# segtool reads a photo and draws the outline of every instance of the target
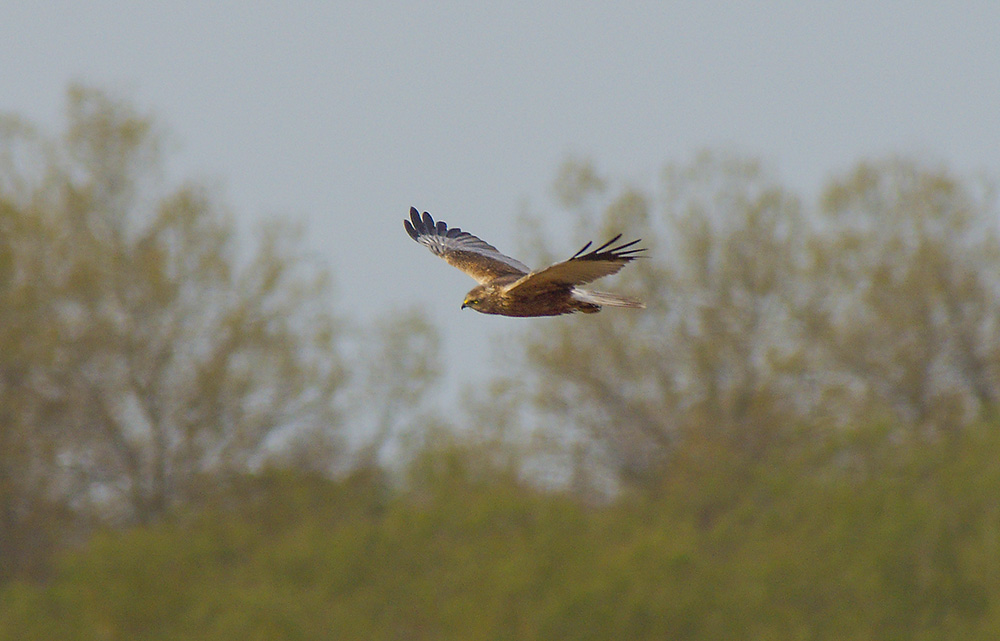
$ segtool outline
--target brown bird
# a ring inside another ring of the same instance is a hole
[[[409,220],[404,220],[404,226],[410,237],[470,276],[480,284],[468,292],[462,305],[483,313],[519,317],[552,316],[575,312],[596,313],[604,306],[631,308],[645,308],[643,302],[629,297],[584,289],[579,286],[618,272],[624,265],[638,257],[645,248],[633,248],[640,239],[612,247],[621,237],[621,233],[603,245],[587,253],[592,243],[588,243],[568,260],[534,271],[477,237],[456,227],[450,228],[442,221],[435,222],[428,212],[421,214],[411,206]]]

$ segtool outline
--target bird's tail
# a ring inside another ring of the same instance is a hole
[[[592,291],[578,288],[574,288],[572,294],[574,298],[581,301],[598,305],[626,308],[643,309],[647,306],[638,299],[611,293]]]

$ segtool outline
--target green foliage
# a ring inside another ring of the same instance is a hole
[[[838,430],[876,417],[893,422],[906,438],[961,429],[1000,401],[1000,239],[995,198],[976,182],[901,159],[862,164],[831,183],[817,205],[804,204],[756,162],[705,153],[687,164],[669,166],[656,190],[609,183],[589,163],[567,162],[556,179],[559,201],[579,224],[577,234],[591,238],[621,232],[642,237],[649,254],[619,275],[616,289],[640,294],[649,305],[641,315],[609,311],[596,317],[557,319],[548,324],[523,326],[498,388],[510,391],[494,403],[487,398],[478,411],[484,416],[514,417],[514,424],[498,427],[515,433],[521,427],[507,406],[514,399],[526,399],[542,431],[591,449],[585,467],[599,461],[628,484],[642,485],[657,477],[678,442],[716,432],[753,455],[762,457],[811,429],[813,438],[826,439]]]
[[[194,500],[226,473],[242,473],[285,446],[309,441],[294,462],[329,468],[336,460],[341,413],[336,398],[347,378],[339,350],[340,325],[331,312],[326,273],[302,260],[294,232],[277,225],[264,230],[256,244],[239,244],[233,224],[210,191],[195,183],[166,187],[161,180],[160,138],[152,120],[128,103],[95,90],[75,86],[69,92],[67,125],[63,136],[48,137],[12,117],[0,121],[0,582],[21,571],[39,574],[50,549],[61,539],[72,540],[95,520],[107,523],[151,522],[175,505]]]
[[[408,451],[421,449],[424,430],[415,428],[437,424],[441,420],[431,408],[435,389],[443,371],[441,337],[422,312],[415,309],[401,309],[386,318],[373,321],[362,334],[356,361],[364,364],[364,375],[355,389],[354,403],[358,408],[353,425],[356,438],[363,433],[364,442],[352,455],[352,464],[359,468],[384,464],[402,467],[409,456]]]
[[[826,243],[813,242],[810,255],[814,263],[811,333],[836,368],[855,381],[865,381],[868,402],[909,424],[940,430],[954,430],[1000,400],[1000,317],[997,285],[1000,280],[1000,240],[995,199],[972,180],[963,181],[945,171],[924,168],[908,161],[894,160],[881,163],[862,163],[851,173],[830,183],[821,204]]]
[[[343,639],[803,639],[992,639],[1000,630],[995,604],[1000,595],[1000,510],[993,499],[1000,490],[1000,430],[992,424],[974,427],[946,443],[902,445],[887,442],[884,430],[863,429],[833,447],[817,447],[765,461],[748,458],[720,439],[684,449],[655,487],[601,507],[586,506],[568,495],[540,492],[518,481],[510,472],[482,467],[480,454],[456,449],[427,452],[415,465],[409,487],[396,490],[371,471],[338,482],[284,472],[243,479],[213,495],[204,510],[182,514],[170,523],[96,536],[83,550],[66,555],[48,585],[13,584],[0,594],[0,639],[308,639],[333,637]],[[867,462],[862,466],[853,451],[865,451]]]
[[[650,255],[621,273],[618,289],[646,294],[649,310],[524,324],[501,376],[473,401],[469,431],[451,411],[454,433],[442,428],[433,388],[442,370],[439,335],[418,310],[405,311],[344,342],[344,326],[330,315],[326,275],[300,262],[296,235],[274,227],[246,247],[212,194],[197,184],[163,187],[158,133],[151,118],[99,91],[73,88],[65,135],[50,140],[16,119],[0,118],[0,641],[4,639],[798,639],[993,639],[1000,635],[1000,466],[1000,423],[990,416],[1000,402],[1000,246],[992,195],[968,181],[900,159],[863,164],[832,182],[817,205],[804,204],[755,162],[708,154],[667,170],[659,190],[616,185],[587,162],[568,163],[559,173],[554,194],[579,223],[580,239],[622,231],[643,236]],[[346,415],[354,441],[353,475],[331,481]],[[390,454],[399,461],[391,476],[378,467]]]
[[[50,291],[51,261],[47,259],[52,228],[40,217],[24,216],[20,208],[0,196],[0,584],[15,575],[29,573],[38,576],[43,572],[45,560],[62,537],[74,534],[71,516],[63,503],[53,497],[50,491],[57,449],[54,440],[58,428],[50,423],[53,416],[53,399],[39,393],[37,373],[53,367],[58,361],[61,334],[51,318]]]

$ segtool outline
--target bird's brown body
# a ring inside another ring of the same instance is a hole
[[[517,280],[517,276],[504,276],[493,282],[475,287],[467,295],[462,307],[470,307],[482,313],[519,317],[553,316],[576,312],[595,313],[602,309],[599,305],[578,300],[572,296],[571,290],[563,288],[554,288],[547,291],[537,292],[528,298],[512,296],[505,293],[504,288]]]
[[[553,316],[576,312],[597,313],[604,306],[643,308],[644,304],[630,297],[584,289],[579,286],[615,273],[645,249],[633,247],[638,240],[612,247],[622,235],[587,253],[589,242],[570,259],[533,272],[522,263],[499,252],[495,247],[459,228],[450,228],[442,221],[435,222],[426,211],[422,216],[412,207],[409,220],[404,220],[404,227],[412,238],[480,282],[478,286],[469,291],[462,305],[483,313],[519,317]]]

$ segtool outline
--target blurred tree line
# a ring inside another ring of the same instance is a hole
[[[643,486],[656,480],[680,445],[715,439],[751,459],[805,437],[822,440],[844,429],[875,423],[893,424],[894,439],[944,438],[992,412],[1000,393],[1000,222],[994,191],[990,183],[967,180],[903,159],[868,162],[829,182],[816,207],[806,206],[755,162],[706,152],[687,165],[667,167],[657,189],[612,184],[588,162],[568,161],[556,179],[556,197],[579,225],[574,242],[626,229],[650,247],[649,258],[622,272],[620,288],[645,293],[649,307],[643,314],[612,314],[523,329],[512,342],[510,370],[490,392],[505,405],[527,398],[548,430],[555,424],[576,435],[587,451],[576,458],[586,468],[609,465],[623,481]],[[503,415],[488,399],[483,404],[484,415]]]
[[[247,243],[210,190],[195,182],[171,185],[162,177],[161,136],[150,116],[103,92],[76,86],[69,93],[66,132],[51,138],[16,117],[0,119],[0,638],[601,638],[995,638],[1000,629],[999,426],[995,414],[1000,386],[1000,247],[993,185],[899,158],[864,163],[830,181],[816,204],[804,202],[755,161],[709,153],[667,169],[653,188],[613,180],[586,161],[568,161],[555,177],[555,196],[577,235],[563,247],[541,247],[542,215],[526,216],[524,245],[540,264],[618,230],[643,238],[650,255],[621,273],[616,288],[646,297],[647,311],[519,323],[504,340],[495,375],[448,424],[435,406],[440,338],[419,309],[364,329],[336,311],[326,271],[300,254],[295,232],[273,224]],[[388,471],[383,463],[402,454],[408,463]]]
[[[242,243],[229,216],[205,186],[195,183],[164,185],[161,151],[163,137],[149,117],[127,102],[91,88],[73,87],[68,94],[67,130],[58,138],[47,137],[22,120],[7,116],[0,124],[0,482],[0,580],[37,566],[54,546],[85,534],[95,525],[133,525],[153,522],[178,505],[188,504],[227,479],[275,463],[329,471],[344,464],[343,423],[348,412],[359,418],[360,395],[348,378],[347,355],[366,349],[334,310],[326,271],[300,254],[296,231],[273,223],[261,230],[254,243]],[[413,316],[404,314],[398,325],[386,324],[365,338],[370,344],[396,341],[397,368],[379,377],[388,394],[407,384],[413,368],[427,369],[418,380],[432,381],[436,373],[425,348],[436,339],[429,326],[405,322]]]

